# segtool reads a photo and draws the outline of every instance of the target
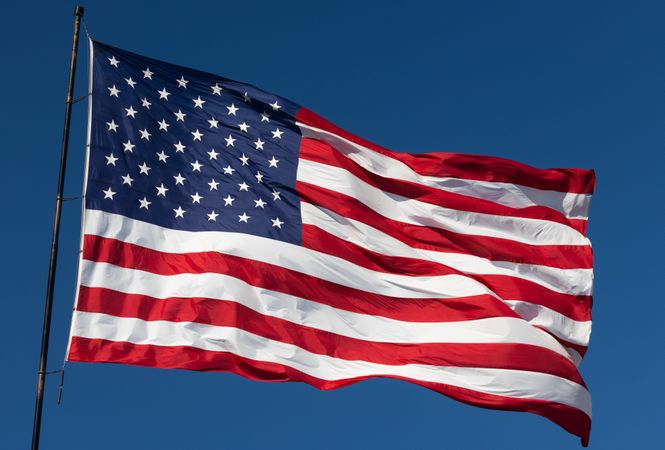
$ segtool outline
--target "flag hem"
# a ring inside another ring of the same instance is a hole
[[[82,184],[81,205],[80,241],[77,264],[76,284],[70,322],[70,327],[64,360],[68,361],[71,348],[73,328],[74,324],[74,316],[79,299],[79,287],[82,271],[82,262],[84,239],[87,184],[89,167],[91,140],[92,106],[94,46],[92,38],[88,36],[89,55],[88,64],[88,100],[87,123],[84,168],[84,175]]]

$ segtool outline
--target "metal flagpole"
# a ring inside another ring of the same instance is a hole
[[[56,270],[62,200],[65,176],[70,126],[72,101],[75,77],[80,25],[81,19],[84,13],[84,7],[76,6],[74,14],[75,18],[70,68],[67,94],[64,126],[61,150],[53,232],[46,294],[39,366],[32,438],[32,450],[38,450],[40,437],[44,388],[46,372],[53,298]]]

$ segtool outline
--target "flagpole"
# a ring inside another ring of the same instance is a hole
[[[44,315],[40,354],[32,439],[32,450],[38,450],[40,437],[44,387],[46,373],[53,299],[56,271],[61,212],[67,157],[71,116],[71,111],[74,87],[80,24],[85,9],[81,6],[76,6],[74,14],[75,18],[71,58],[67,93],[64,125],[60,159],[54,222],[50,256]]]

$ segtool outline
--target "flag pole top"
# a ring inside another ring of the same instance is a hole
[[[79,5],[77,5],[75,9],[74,16],[78,17],[82,17],[84,14],[84,7]]]

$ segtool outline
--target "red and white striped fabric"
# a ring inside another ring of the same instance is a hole
[[[302,135],[296,190],[301,198],[302,246],[240,233],[179,231],[95,209],[86,210],[78,296],[67,360],[125,363],[166,368],[227,371],[263,381],[302,381],[322,389],[333,389],[371,377],[391,377],[416,383],[472,405],[541,414],[588,442],[591,419],[591,398],[577,368],[588,345],[591,328],[592,250],[586,235],[588,212],[595,179],[592,171],[573,169],[541,170],[500,158],[444,153],[420,154],[393,153],[345,132],[304,108],[295,116]]]

